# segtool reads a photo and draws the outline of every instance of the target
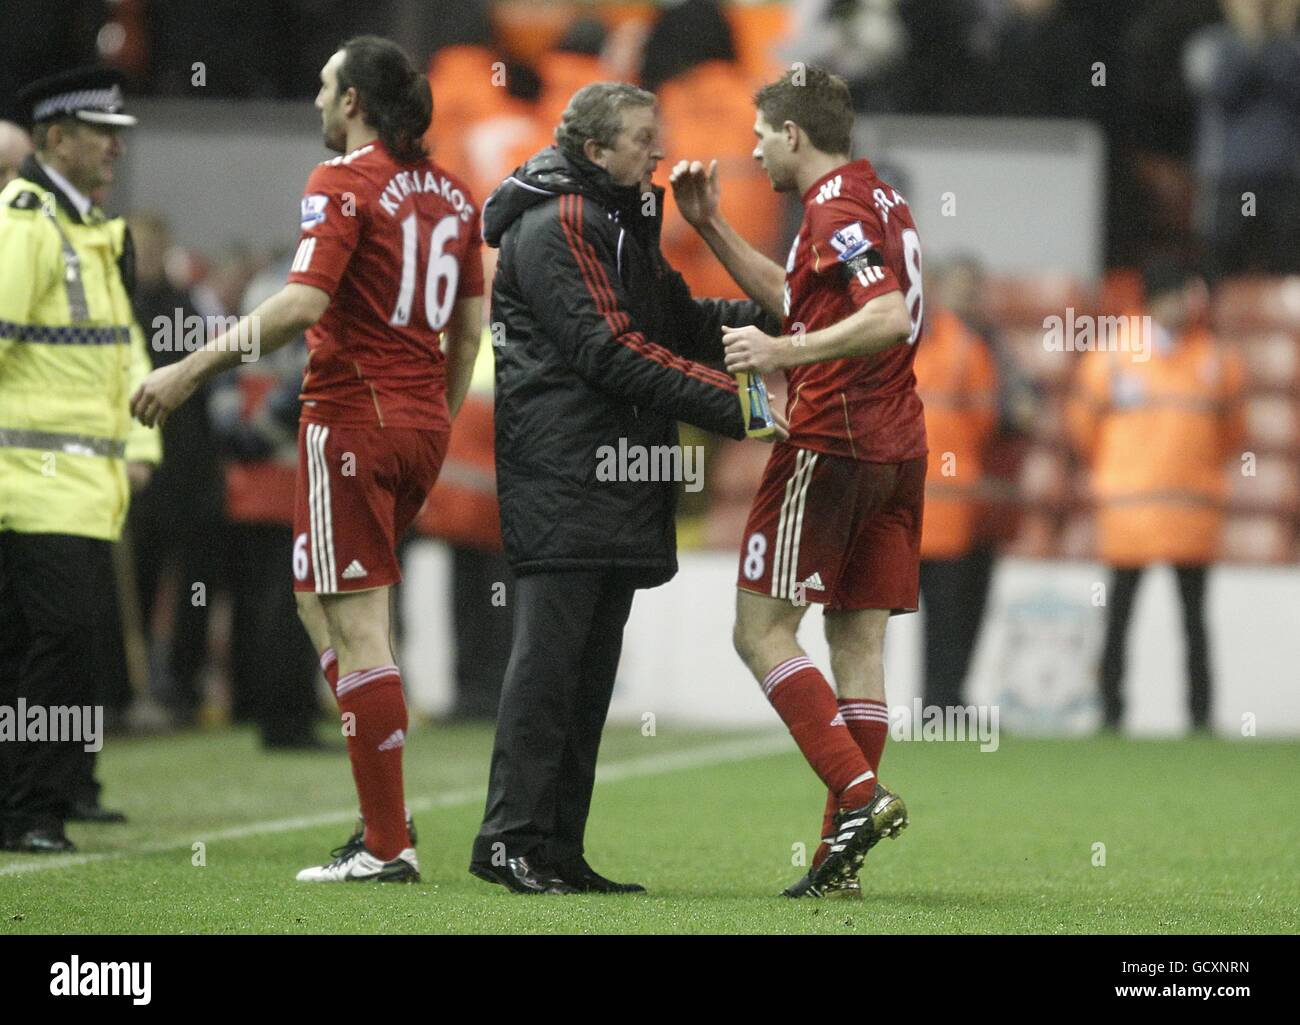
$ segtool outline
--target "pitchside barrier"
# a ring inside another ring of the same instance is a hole
[[[999,564],[964,700],[977,710],[996,707],[999,729],[1009,735],[1076,735],[1091,732],[1101,720],[1095,680],[1106,609],[1095,604],[1097,583],[1109,581],[1103,566],[1087,562],[1005,559]],[[673,727],[777,727],[778,720],[731,648],[736,562],[730,553],[681,553],[679,575],[666,586],[638,593],[627,629],[610,719],[659,730]],[[1219,736],[1240,738],[1300,735],[1300,568],[1224,565],[1210,571],[1207,611],[1215,683],[1213,725]],[[1126,728],[1131,735],[1176,736],[1187,730],[1181,611],[1171,570],[1157,566],[1142,581],[1130,626]],[[402,665],[417,711],[435,715],[450,708],[453,648],[447,552],[440,544],[419,541],[409,552],[403,600],[408,628]],[[921,614],[894,616],[888,629],[886,655],[889,706],[909,735],[920,735],[921,653]],[[830,667],[817,606],[806,617],[800,639],[823,672]]]

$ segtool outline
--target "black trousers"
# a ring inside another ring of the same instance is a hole
[[[1211,685],[1207,633],[1204,614],[1207,567],[1203,565],[1176,565],[1175,570],[1182,605],[1186,652],[1186,668],[1189,691],[1189,706],[1193,728],[1201,729],[1208,726],[1211,706]],[[1113,570],[1108,605],[1108,613],[1100,675],[1100,685],[1105,725],[1117,729],[1123,718],[1122,685],[1125,671],[1128,628],[1143,568],[1125,568]]]
[[[459,719],[493,720],[500,705],[502,688],[512,649],[512,613],[515,607],[514,578],[507,559],[502,554],[463,547],[452,547],[452,583],[456,693],[452,715]],[[495,599],[498,593],[504,598],[499,604]]]
[[[529,574],[516,580],[514,638],[499,708],[485,815],[473,848],[473,860],[488,863],[500,849],[509,857],[529,856],[546,865],[580,857],[595,778],[597,757],[621,651],[623,633],[635,591],[632,581],[616,571]]]
[[[140,509],[133,504],[129,521],[141,613],[147,629],[151,621],[164,577],[174,570],[176,576],[170,648],[164,661],[166,689],[162,699],[170,707],[188,718],[196,714],[203,702],[201,690],[202,674],[211,659],[208,643],[209,606],[223,582],[219,543],[222,521],[216,518],[197,520],[183,509],[160,508],[158,503],[141,504]],[[194,604],[193,584],[201,582],[205,585],[206,599],[202,604]]]
[[[293,534],[290,525],[239,522],[228,525],[226,536],[229,540],[228,567],[232,604],[231,685],[232,717],[238,721],[254,720],[259,726],[263,742],[271,744],[299,742],[311,738],[321,711],[316,690],[319,670],[318,656],[298,616],[293,588],[292,563]]]
[[[941,707],[962,705],[964,685],[984,614],[995,560],[993,549],[980,547],[959,558],[944,560],[923,560],[920,565],[920,585],[924,603],[924,679],[923,688],[925,704]]]
[[[1289,274],[1300,272],[1300,179],[1293,176],[1280,176],[1268,178],[1230,178],[1217,182],[1209,192],[1213,219],[1208,238],[1211,269],[1216,276],[1253,272],[1275,274]],[[1254,216],[1244,216],[1242,195],[1248,192],[1255,197],[1256,207]]]
[[[104,599],[113,587],[109,541],[59,534],[27,534],[4,531],[0,533],[0,704],[16,711],[21,697],[28,706],[83,706],[96,704],[96,645],[91,642],[104,616]],[[80,778],[93,774],[93,756],[84,751],[84,741],[0,741],[0,817],[15,831],[37,824],[59,824],[66,817]]]

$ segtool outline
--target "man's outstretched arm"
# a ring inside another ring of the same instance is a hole
[[[779,318],[783,315],[785,273],[779,265],[758,251],[734,230],[721,214],[719,203],[720,191],[716,159],[706,169],[701,162],[680,161],[671,171],[670,181],[678,207],[684,218],[701,236],[742,290],[772,315]]]
[[[254,358],[282,347],[318,321],[328,306],[331,296],[319,288],[299,283],[289,283],[226,331],[209,340],[205,345],[178,362],[154,369],[131,398],[130,412],[145,426],[159,425],[204,382],[216,374],[234,367],[252,353]]]

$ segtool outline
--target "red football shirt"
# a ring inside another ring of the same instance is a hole
[[[456,299],[483,295],[479,210],[464,185],[431,161],[397,164],[378,141],[318,165],[309,177],[301,205],[302,235],[287,280],[320,288],[332,296],[324,315],[306,334],[309,356],[302,392],[303,420],[316,423],[448,429],[445,361],[439,343]]]
[[[916,391],[912,367],[923,318],[920,239],[903,196],[879,179],[869,161],[860,160],[836,168],[811,186],[803,197],[804,217],[786,263],[783,333],[788,335],[828,328],[850,316],[871,299],[895,290],[903,293],[914,325],[909,342],[871,356],[802,365],[787,370],[790,443],[801,448],[873,462],[900,462],[927,453],[922,404]]]

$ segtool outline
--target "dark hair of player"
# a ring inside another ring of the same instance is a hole
[[[416,69],[403,49],[390,40],[375,36],[357,36],[342,44],[345,55],[337,74],[337,89],[339,94],[356,87],[366,124],[376,129],[383,144],[394,159],[402,163],[413,163],[428,156],[422,139],[432,119],[432,94],[426,77]]]
[[[842,78],[816,67],[798,65],[785,73],[780,79],[763,87],[755,94],[754,103],[769,125],[778,129],[788,120],[801,128],[816,149],[829,154],[850,153],[851,130],[854,118],[848,86]]]

